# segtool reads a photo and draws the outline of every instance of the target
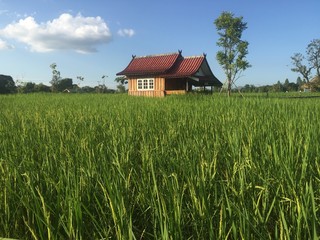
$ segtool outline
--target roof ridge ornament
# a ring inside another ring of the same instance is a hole
[[[138,58],[136,59],[143,58],[147,58],[160,57],[171,56],[179,54],[178,55],[180,54],[176,52],[171,52],[171,53],[155,54],[140,56],[132,55],[133,58]]]
[[[207,54],[205,53],[203,53],[204,58],[206,58]]]

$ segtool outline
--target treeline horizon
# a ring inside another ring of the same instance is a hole
[[[116,87],[116,89],[109,88],[104,84],[99,84],[95,86],[88,86],[86,85],[81,87],[80,84],[74,84],[73,79],[69,78],[64,78],[59,81],[59,84],[55,85],[55,87],[41,83],[35,83],[31,81],[25,82],[18,81],[14,81],[11,76],[0,75],[0,94],[19,93],[35,93],[39,92],[50,93],[56,92],[57,93],[65,92],[70,93],[123,93],[127,91],[125,86],[127,82],[120,83],[118,79],[114,80],[119,83]],[[312,84],[312,82],[307,82],[298,77],[296,82],[291,82],[287,79],[283,82],[278,81],[273,84],[262,85],[248,84],[231,89],[234,91],[238,91],[239,90],[244,93],[274,92],[290,92],[305,91],[305,89],[316,91],[320,91],[320,86],[317,82]],[[194,89],[195,92],[200,89]]]
[[[80,86],[80,84],[74,84],[72,78],[62,78],[55,84],[48,85],[41,83],[37,83],[30,81],[26,82],[18,81],[14,81],[12,77],[8,75],[0,75],[0,94],[21,93],[52,92],[56,92],[57,93],[62,92],[85,93],[106,93],[125,92],[126,90],[124,84],[118,84],[115,89],[108,88],[104,83],[102,84],[98,83],[98,85],[94,86]]]

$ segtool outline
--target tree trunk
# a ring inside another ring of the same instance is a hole
[[[228,81],[228,97],[230,97],[231,93],[231,89],[232,83],[230,79]]]

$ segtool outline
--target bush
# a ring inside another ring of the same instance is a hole
[[[4,75],[0,75],[0,94],[3,94],[14,93],[16,89],[15,82],[14,82],[12,77],[10,76]]]

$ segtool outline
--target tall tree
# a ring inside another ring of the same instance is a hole
[[[293,72],[297,72],[301,74],[303,78],[306,82],[309,82],[311,75],[312,66],[307,66],[304,62],[305,57],[300,53],[295,53],[291,58],[293,66],[295,66],[291,69]]]
[[[320,39],[315,39],[311,41],[311,42],[307,47],[307,53],[308,59],[310,66],[316,70],[316,73],[319,78],[320,76]]]
[[[223,68],[227,78],[228,88],[228,97],[231,93],[231,88],[235,81],[239,78],[241,73],[245,70],[251,66],[246,59],[246,55],[248,54],[248,47],[249,43],[241,39],[243,31],[247,28],[247,23],[243,21],[243,17],[235,17],[233,13],[227,12],[223,12],[214,22],[217,30],[220,37],[217,42],[217,45],[223,49],[218,51],[216,57],[219,63]]]
[[[291,58],[293,66],[292,71],[300,73],[305,81],[309,84],[309,81],[312,76],[312,72],[313,68],[316,72],[316,75],[319,79],[320,75],[320,39],[313,39],[308,45],[306,51],[306,57],[300,53],[295,53]]]
[[[52,80],[50,82],[52,86],[52,91],[54,92],[58,90],[58,86],[61,79],[60,73],[57,69],[57,65],[56,63],[52,63],[50,66],[50,67],[52,70]]]
[[[118,84],[117,87],[117,91],[121,93],[124,93],[126,90],[125,84],[129,83],[128,82],[128,79],[126,77],[122,76],[121,77],[117,77],[115,78],[115,82],[119,83]]]

